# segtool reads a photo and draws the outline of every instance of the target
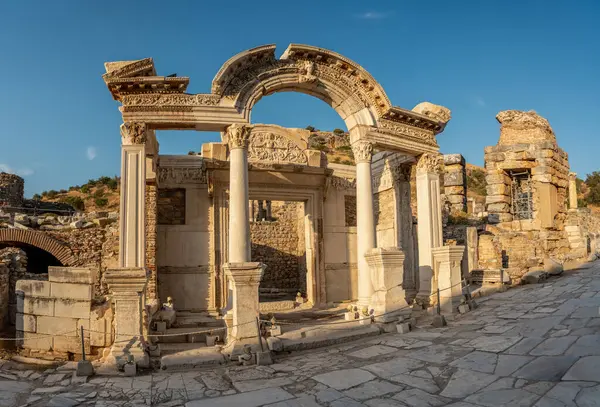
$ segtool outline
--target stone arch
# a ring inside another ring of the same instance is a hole
[[[29,230],[13,229],[0,229],[0,243],[21,243],[36,247],[45,251],[51,254],[65,266],[69,266],[74,265],[76,260],[72,251],[67,244],[49,236],[43,233]]]
[[[366,70],[356,63],[333,51],[308,45],[290,44],[279,60],[275,56],[275,45],[266,45],[242,52],[229,59],[221,68],[212,82],[212,93],[219,95],[233,105],[249,121],[252,107],[264,96],[279,92],[292,91],[312,95],[332,106],[345,122],[349,131],[357,125],[375,126],[378,120],[389,112],[392,106],[383,88]]]

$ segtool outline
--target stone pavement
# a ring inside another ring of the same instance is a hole
[[[600,262],[596,262],[577,272],[550,280],[545,284],[520,287],[479,299],[480,308],[450,322],[448,328],[423,327],[405,335],[387,334],[352,343],[279,357],[275,365],[263,367],[237,367],[223,366],[203,370],[180,372],[159,372],[133,378],[121,377],[94,377],[86,383],[73,378],[70,366],[42,371],[29,370],[12,362],[0,366],[0,406],[179,406],[194,407],[215,406],[328,407],[379,406],[391,407],[408,406],[526,406],[547,407],[570,406],[600,406]]]

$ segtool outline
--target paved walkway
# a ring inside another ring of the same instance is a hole
[[[35,372],[9,362],[0,367],[0,406],[76,406],[177,406],[196,407],[213,406],[332,407],[375,406],[389,407],[410,406],[528,406],[547,407],[570,406],[600,406],[600,261],[585,269],[550,281],[546,284],[516,288],[481,299],[479,309],[461,317],[443,329],[423,328],[405,335],[387,334],[357,342],[280,358],[277,364],[266,367],[218,367],[212,370],[171,373],[162,372],[133,378],[117,377],[96,377],[84,383],[72,379],[72,372],[64,369]]]

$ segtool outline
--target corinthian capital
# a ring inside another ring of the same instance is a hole
[[[366,162],[370,163],[372,158],[373,147],[371,143],[364,140],[360,140],[352,144],[352,149],[356,164]]]
[[[423,153],[417,163],[416,167],[418,172],[434,173],[438,174],[442,172],[443,168],[443,158],[441,154],[433,153]]]
[[[123,145],[145,144],[147,137],[146,138],[147,127],[145,123],[141,122],[124,122],[120,127],[120,131]]]
[[[248,146],[249,137],[251,128],[250,126],[241,124],[232,124],[226,129],[228,144],[230,149],[234,149],[241,148],[246,149]]]

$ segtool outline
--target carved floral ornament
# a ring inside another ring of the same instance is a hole
[[[205,168],[201,167],[159,167],[158,172],[158,177],[159,183],[185,184],[186,183],[207,183],[207,178]]]
[[[249,138],[251,127],[246,125],[240,124],[232,124],[227,128],[228,144],[230,149],[235,149],[240,148],[247,149],[248,145]]]
[[[120,130],[122,139],[122,144],[127,145],[141,144],[145,144],[147,138],[146,137],[147,127],[145,123],[141,122],[125,122],[120,126]]]
[[[373,145],[369,142],[364,140],[360,140],[352,144],[352,149],[356,163],[362,163],[366,162],[370,163],[372,158],[373,149]]]
[[[434,173],[441,173],[443,170],[443,158],[441,154],[433,153],[423,153],[417,162],[416,166],[417,170],[421,172]]]

